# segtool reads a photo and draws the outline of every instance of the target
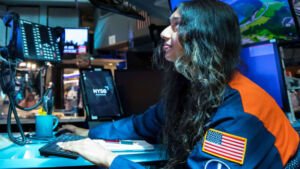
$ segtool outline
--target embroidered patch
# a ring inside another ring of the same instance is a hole
[[[220,158],[226,159],[226,160],[240,164],[244,163],[245,152],[246,152],[247,139],[242,137],[237,136],[227,133],[213,129],[210,129],[206,132],[205,137],[203,142],[202,151]]]
[[[228,165],[221,161],[216,159],[212,159],[210,160],[205,164],[205,168],[203,169],[230,169],[230,167]]]

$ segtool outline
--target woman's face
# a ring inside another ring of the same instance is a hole
[[[178,36],[178,26],[180,22],[181,18],[181,17],[179,13],[177,9],[171,16],[170,19],[170,25],[162,31],[160,35],[163,40],[164,40],[163,49],[165,53],[165,59],[171,62],[175,62],[177,58],[183,56],[183,48],[179,41]]]

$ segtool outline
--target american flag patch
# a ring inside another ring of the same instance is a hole
[[[202,151],[215,156],[240,164],[243,164],[246,150],[247,140],[246,138],[240,137],[228,133],[222,132],[214,129],[210,129],[205,133],[205,138],[203,144]]]

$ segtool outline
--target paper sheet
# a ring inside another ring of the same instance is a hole
[[[121,151],[141,151],[154,150],[154,146],[151,144],[143,140],[129,140],[111,141],[107,141],[99,139],[94,140],[94,141],[100,144],[104,147],[112,151],[116,151],[114,152]]]

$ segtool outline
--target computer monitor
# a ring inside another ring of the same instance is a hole
[[[290,110],[285,82],[285,78],[282,64],[280,54],[277,43],[269,41],[265,42],[253,44],[243,47],[241,51],[241,64],[239,67],[239,71],[260,86],[273,97],[278,104],[283,110],[287,112]]]
[[[96,121],[108,119],[114,119],[119,117],[123,114],[116,87],[110,70],[96,68],[94,69],[85,69],[81,70],[80,75],[80,83],[83,99],[84,107],[86,111],[87,115],[89,121]]]
[[[178,6],[181,2],[190,1],[192,0],[169,0],[169,6],[171,11],[174,11]]]
[[[46,26],[24,20],[19,20],[19,29],[17,29],[18,33],[17,41],[18,55],[21,59],[30,60],[41,61],[60,62],[61,60],[61,56],[59,48],[57,41],[57,37],[54,36],[54,29]]]
[[[64,58],[69,56],[70,57],[74,57],[78,54],[86,54],[88,51],[88,40],[89,42],[88,33],[88,28],[65,28],[65,33],[64,48],[63,53]]]
[[[275,39],[282,40],[293,40],[298,38],[298,25],[296,17],[290,1],[288,0],[270,0],[266,1],[258,0],[220,0],[228,4],[233,8],[237,15],[239,20],[242,37],[242,44],[249,44],[264,41]]]
[[[248,44],[265,41],[273,39],[284,40],[291,40],[298,39],[299,34],[298,33],[299,28],[294,10],[292,9],[292,5],[290,0],[220,0],[223,2],[229,4],[233,8],[237,15],[239,20],[242,37],[242,44]],[[169,5],[171,10],[174,11],[177,6],[182,2],[191,0],[169,0]]]

